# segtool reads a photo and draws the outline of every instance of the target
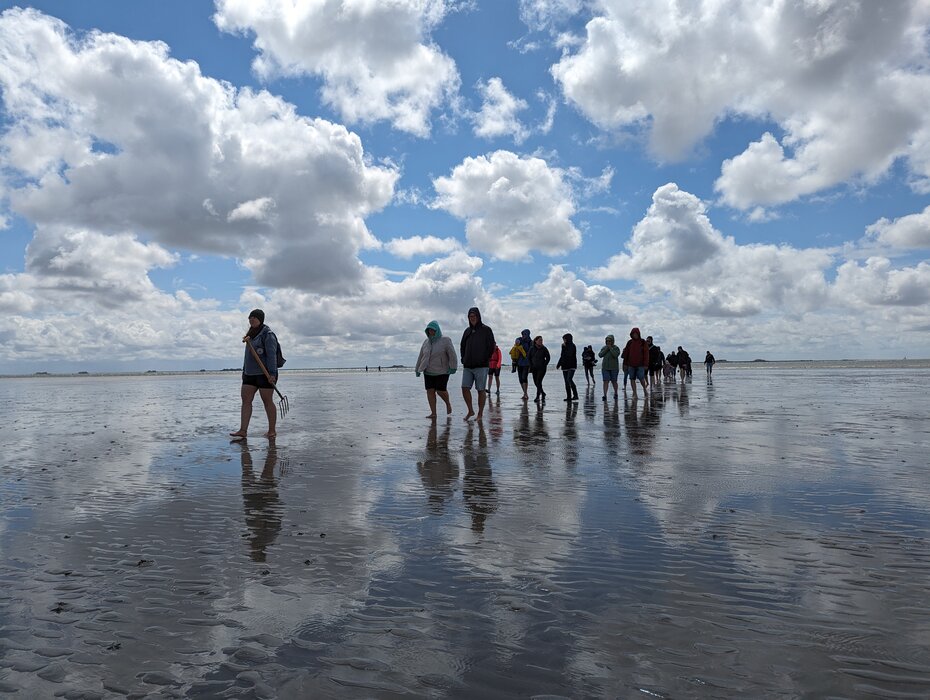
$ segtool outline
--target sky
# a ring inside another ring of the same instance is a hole
[[[0,373],[212,369],[240,367],[248,311],[262,307],[293,368],[413,364],[431,319],[457,342],[476,304],[505,352],[524,327],[556,350],[565,331],[598,350],[608,332],[622,341],[636,325],[668,352],[680,344],[698,358],[709,348],[719,360],[930,358],[930,0],[762,0],[162,0],[156,3],[91,0],[15,4],[0,0],[0,312]]]

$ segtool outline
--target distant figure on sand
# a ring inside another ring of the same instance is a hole
[[[518,361],[522,358],[526,358],[526,352],[523,350],[520,337],[515,339],[514,343],[509,352],[512,362],[512,373],[516,373],[518,369]]]
[[[444,401],[448,416],[453,412],[447,389],[449,376],[456,372],[458,364],[452,341],[447,337],[443,336],[439,324],[433,319],[425,329],[426,339],[421,348],[415,367],[416,376],[423,374],[429,407],[431,412],[426,418],[436,420],[436,394]]]
[[[492,383],[496,378],[496,394],[500,395],[500,375],[502,364],[502,353],[499,347],[495,344],[489,363],[489,370],[487,390],[491,392]]]
[[[573,342],[573,337],[571,333],[567,333],[562,336],[563,342],[561,349],[560,357],[557,363],[557,369],[561,369],[566,390],[565,402],[577,401],[579,400],[577,388],[573,380],[574,374],[577,368],[577,354],[576,347]]]
[[[517,361],[518,380],[523,391],[522,400],[528,400],[528,378],[530,369],[529,354],[533,344],[530,331],[529,329],[523,329],[521,336],[518,340],[523,350],[523,356]]]
[[[255,309],[249,313],[248,321],[250,328],[242,340],[246,344],[242,374],[240,424],[239,429],[229,435],[238,439],[246,438],[252,413],[252,404],[256,391],[260,395],[268,420],[268,430],[264,436],[273,439],[276,435],[277,408],[274,402],[274,385],[278,378],[278,341],[273,331],[264,324],[265,315],[263,309]],[[270,378],[270,383],[262,369],[262,364]],[[262,363],[255,359],[256,354]]]
[[[596,356],[591,345],[585,347],[582,353],[582,361],[587,385],[596,384],[594,373],[594,367],[597,363]]]
[[[688,377],[692,376],[692,364],[690,356],[681,346],[678,346],[677,351],[677,355],[681,378],[683,379],[687,376]]]
[[[704,363],[706,370],[707,375],[711,375],[713,370],[713,366],[716,362],[715,358],[708,349],[705,356]]]
[[[650,387],[654,387],[658,383],[661,376],[665,358],[660,346],[654,343],[652,336],[647,336],[646,340],[649,347],[649,368],[648,370]]]
[[[636,381],[639,380],[645,394],[647,390],[646,377],[646,372],[649,366],[649,360],[650,356],[648,343],[641,336],[639,328],[635,327],[630,330],[630,338],[621,354],[628,366],[631,386],[634,399],[638,398],[636,386]]]
[[[603,382],[603,401],[607,400],[608,385],[612,383],[614,392],[614,399],[618,398],[618,386],[617,382],[620,368],[619,358],[622,350],[616,345],[614,336],[612,334],[605,337],[605,344],[600,350],[598,354],[603,360],[601,369]]]
[[[464,331],[460,345],[460,356],[463,369],[462,382],[462,391],[468,412],[464,420],[470,420],[473,416],[478,420],[482,420],[485,403],[488,378],[489,361],[496,345],[492,329],[482,323],[479,308],[473,307],[468,310],[468,328]],[[473,408],[471,390],[473,384],[478,394],[478,412],[476,417]]]
[[[533,345],[530,350],[529,355],[530,370],[531,370],[536,391],[535,403],[544,400],[546,395],[543,389],[543,380],[547,370],[547,367],[551,359],[550,354],[543,342],[543,337],[539,335],[533,339]]]

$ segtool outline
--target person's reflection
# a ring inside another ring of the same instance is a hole
[[[618,454],[618,444],[620,433],[620,424],[618,412],[618,405],[616,401],[603,402],[604,408],[603,420],[604,422],[604,438],[608,453],[611,457],[616,458]]]
[[[649,456],[653,448],[660,419],[657,407],[652,395],[648,395],[641,401],[625,401],[624,410],[624,420],[627,438],[631,453],[638,457]]]
[[[483,533],[487,517],[497,509],[497,488],[494,482],[487,446],[487,438],[482,423],[477,423],[477,446],[475,442],[475,423],[469,422],[462,453],[464,463],[463,498],[472,520],[471,529],[477,533]]]
[[[519,416],[514,423],[514,442],[517,450],[526,456],[532,453],[533,445],[533,432],[530,427],[528,402],[523,401],[521,405]]]
[[[504,432],[504,423],[501,408],[501,400],[499,395],[495,395],[493,398],[489,395],[487,401],[489,430],[492,441],[495,445],[499,444]]]
[[[689,402],[689,387],[690,383],[690,379],[687,383],[683,382],[678,385],[678,402],[679,412],[682,417],[688,415],[690,407]]]
[[[578,402],[567,402],[566,407],[565,420],[563,430],[563,437],[564,461],[567,466],[573,467],[577,464],[579,447],[577,437],[576,417],[578,409]]]
[[[590,385],[586,387],[585,393],[583,410],[586,420],[593,422],[596,415],[596,409],[599,402],[595,402],[595,387]]]
[[[440,429],[435,421],[429,427],[423,459],[417,463],[418,471],[425,490],[432,514],[441,515],[445,503],[453,497],[459,474],[457,460],[450,453],[448,443],[450,427],[448,422]]]
[[[708,404],[714,399],[714,386],[713,381],[712,374],[706,374],[707,388],[707,392]]]
[[[246,526],[251,530],[248,540],[251,560],[263,563],[266,559],[266,548],[273,544],[281,530],[283,509],[278,493],[274,472],[277,464],[277,452],[274,439],[270,439],[261,474],[256,478],[254,471],[252,455],[246,440],[239,442],[241,453],[243,502]]]

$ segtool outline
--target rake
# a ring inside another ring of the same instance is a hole
[[[287,396],[282,394],[278,388],[276,383],[272,381],[272,379],[264,364],[255,349],[249,341],[250,340],[247,335],[242,341],[246,343],[254,358],[257,362],[269,384],[273,387],[275,391],[280,398],[278,405],[279,411],[282,418],[289,412],[289,402]]]

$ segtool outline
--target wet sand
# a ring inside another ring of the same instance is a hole
[[[604,402],[580,380],[581,403],[565,406],[560,378],[549,372],[545,407],[523,403],[510,373],[481,426],[463,423],[464,403],[453,389],[454,415],[431,425],[421,381],[407,373],[285,374],[281,384],[292,404],[273,445],[257,436],[266,428],[258,402],[249,441],[231,444],[225,434],[238,423],[237,376],[27,378],[0,382],[0,417],[9,439],[0,471],[0,692],[26,697],[532,697],[927,697],[930,693],[930,370],[809,369],[790,372],[717,367],[712,385],[697,370],[691,382],[671,384],[638,401]]]

